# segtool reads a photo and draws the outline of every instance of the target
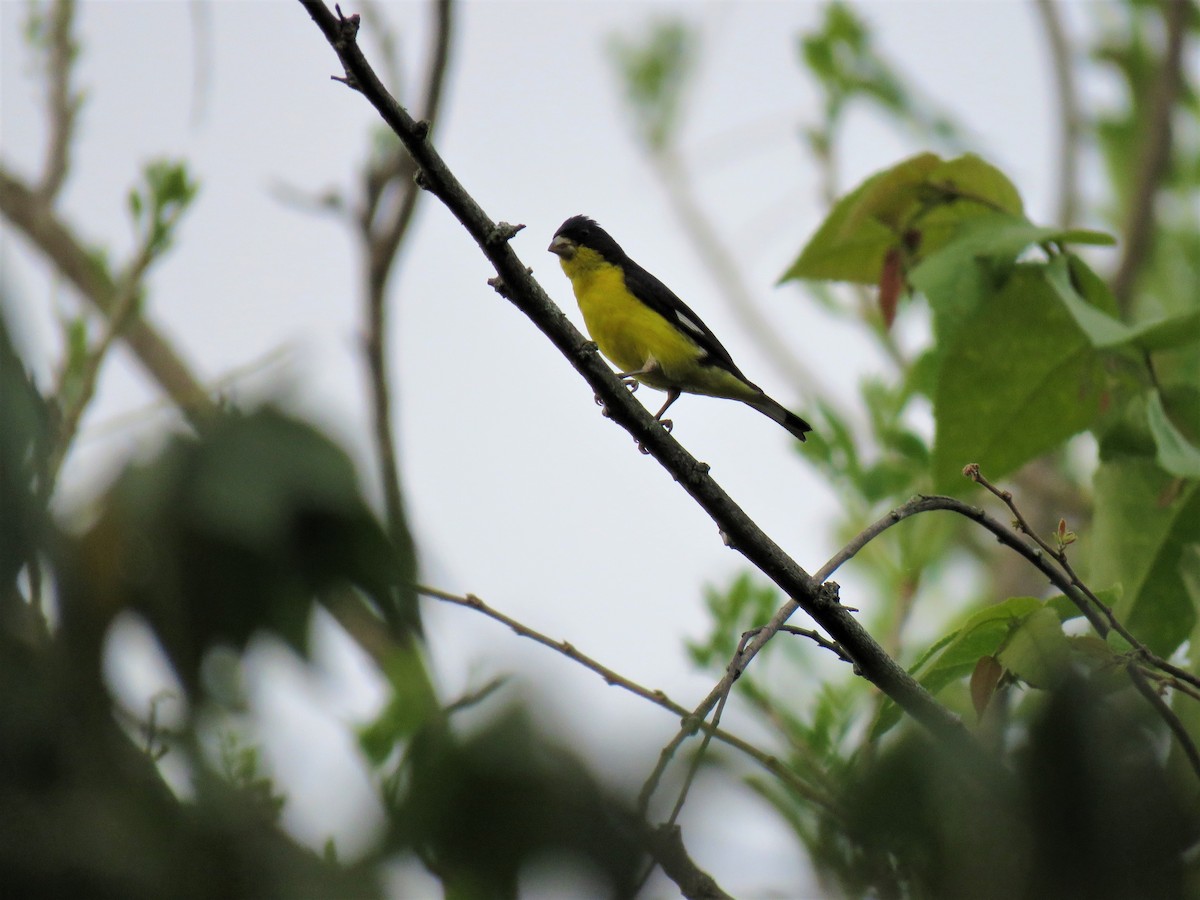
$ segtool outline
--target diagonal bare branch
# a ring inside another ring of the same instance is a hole
[[[509,244],[514,228],[495,223],[467,192],[428,140],[429,125],[415,120],[384,88],[356,42],[358,18],[334,15],[321,0],[299,0],[339,56],[346,75],[342,80],[365,96],[404,143],[418,165],[420,183],[443,202],[475,240],[496,269],[503,294],[545,334],[588,383],[590,389],[601,398],[611,417],[653,456],[712,518],[731,545],[796,601],[775,627],[775,632],[796,609],[803,608],[854,659],[857,669],[930,730],[960,746],[975,747],[960,719],[940,704],[880,647],[831,591],[825,590],[756,525],[696,460],[633,398],[599,356],[594,344],[584,339],[536,281]],[[775,633],[764,630],[750,645],[756,651]]]

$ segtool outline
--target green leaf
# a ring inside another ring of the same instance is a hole
[[[1146,410],[1148,423],[1157,447],[1157,461],[1164,470],[1179,477],[1200,480],[1200,449],[1193,444],[1177,429],[1168,416],[1158,391],[1150,391],[1146,398]]]
[[[961,626],[934,642],[910,669],[921,685],[935,695],[948,685],[968,676],[980,658],[997,654],[1009,636],[1027,617],[1043,608],[1043,602],[1031,597],[1014,597],[980,610],[970,616]],[[890,699],[882,707],[871,729],[871,740],[877,739],[898,722],[901,714],[899,709]]]
[[[1084,263],[1060,256],[1052,260],[1047,267],[1047,282],[1055,291],[1058,298],[1094,347],[1109,348],[1129,343],[1133,337],[1134,331],[1116,318],[1101,309],[1078,292],[1072,279]]]
[[[940,158],[933,153],[923,153],[875,174],[837,202],[815,234],[781,278],[780,283],[790,280],[807,278],[828,279],[873,284],[879,281],[885,255],[898,239],[896,225],[917,209],[918,190],[924,178],[941,164]]]
[[[991,478],[1001,477],[1091,425],[1099,413],[1103,373],[1101,359],[1069,313],[1062,307],[1048,282],[1046,265],[1020,264],[996,292],[975,297],[974,309],[963,308],[970,298],[962,295],[945,304],[941,290],[931,295],[941,363],[933,398],[936,432],[933,459],[933,479],[937,490],[952,492],[961,488],[961,469],[966,463],[978,463]]]
[[[1031,247],[1062,242],[1071,232],[1034,225],[1023,218],[1001,213],[978,216],[960,225],[953,239],[936,252],[927,254],[923,262],[910,272],[909,282],[929,299],[939,317],[939,340],[946,336],[947,314],[952,310],[970,310],[1005,279],[1022,253]]]
[[[243,794],[250,809],[267,821],[278,822],[287,799],[286,794],[278,793],[271,777],[263,772],[260,749],[252,743],[246,743],[235,731],[224,731],[219,736],[219,772],[233,788]]]
[[[980,610],[973,614],[955,631],[920,676],[921,683],[933,691],[972,667],[981,656],[994,655],[1015,625],[1043,607],[1042,601],[1032,597],[1014,597]],[[956,671],[949,679],[942,673]]]
[[[1136,326],[1130,341],[1136,346],[1149,352],[1174,349],[1200,343],[1200,308],[1179,315]]]
[[[1105,637],[1104,641],[1106,647],[1115,654],[1127,654],[1133,650],[1133,646],[1127,638],[1119,632],[1115,630],[1110,630]]]
[[[1048,688],[1056,686],[1070,669],[1071,645],[1063,631],[1059,617],[1052,608],[1041,608],[1030,614],[1016,631],[1012,633],[997,657],[1002,665],[1026,683],[1039,688]]]
[[[1022,201],[1014,185],[1001,171],[972,153],[946,161],[931,153],[922,153],[872,176],[838,202],[780,281],[803,278],[842,280],[866,284],[879,284],[888,251],[902,249],[910,266],[970,234],[976,243],[959,248],[966,254],[1004,256],[1010,261],[1031,244],[1054,242],[1112,243],[1109,236],[1093,231],[1040,228],[1024,219]],[[980,222],[992,223],[977,231],[971,227]],[[961,263],[961,258],[946,265]]]
[[[1020,217],[1024,214],[1022,199],[1014,184],[998,169],[974,154],[966,154],[957,158],[945,161],[931,171],[926,178],[926,184],[939,191],[947,197],[973,201],[1000,212]]]
[[[1200,543],[1200,485],[1191,482],[1179,483],[1147,457],[1119,456],[1102,462],[1094,477],[1095,511],[1092,533],[1090,584],[1100,587],[1121,584],[1122,595],[1114,610],[1136,636],[1161,655],[1170,655],[1190,633],[1196,622],[1196,605],[1200,599],[1181,575],[1180,562],[1185,549]]]
[[[1147,352],[1173,349],[1200,342],[1200,309],[1131,327],[1115,318],[1116,303],[1106,285],[1077,257],[1058,257],[1050,263],[1050,280],[1060,299],[1096,348],[1131,346]]]
[[[1061,232],[1034,225],[1023,219],[1000,213],[993,213],[962,224],[954,239],[938,251],[927,256],[909,275],[910,284],[927,297],[934,312],[935,337],[940,348],[951,340],[957,327],[986,299],[1000,289],[1011,274],[1017,259],[1026,249],[1051,239]]]

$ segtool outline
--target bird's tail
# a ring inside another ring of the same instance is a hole
[[[744,401],[749,405],[783,426],[797,439],[803,443],[806,439],[805,434],[812,430],[811,426],[803,419],[790,411],[779,403],[764,394],[758,398]]]

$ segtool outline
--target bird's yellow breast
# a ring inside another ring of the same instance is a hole
[[[606,261],[589,248],[579,248],[572,258],[562,260],[562,268],[570,280],[588,332],[603,354],[623,372],[638,371],[652,358],[662,371],[638,379],[650,386],[664,389],[677,386],[691,391],[703,352],[699,346],[657,312],[642,302],[628,290],[622,269]]]

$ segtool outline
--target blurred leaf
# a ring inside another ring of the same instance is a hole
[[[949,141],[956,139],[958,130],[949,117],[936,111],[928,99],[915,97],[900,73],[875,49],[872,34],[867,24],[850,5],[842,2],[832,2],[823,5],[823,17],[818,28],[802,36],[799,42],[799,57],[804,66],[817,80],[823,94],[823,120],[820,126],[806,129],[806,135],[817,156],[827,155],[832,149],[831,136],[854,100],[862,100],[882,110],[890,117],[918,132],[923,142],[927,135]]]
[[[16,597],[8,594],[15,589],[14,581],[20,569],[35,558],[46,522],[43,498],[39,497],[40,464],[49,455],[51,435],[51,408],[42,397],[18,353],[8,330],[6,305],[0,293],[0,610]]]
[[[153,257],[169,249],[178,219],[196,197],[199,187],[189,173],[185,162],[169,160],[152,160],[143,167],[142,177],[144,186],[130,189],[128,196],[128,205],[132,216],[139,229],[146,248]]]
[[[1179,315],[1140,325],[1133,329],[1132,343],[1146,351],[1155,351],[1172,349],[1200,343],[1200,307]]]
[[[377,766],[383,764],[394,750],[409,739],[439,711],[425,665],[414,644],[394,651],[387,660],[385,673],[391,690],[391,696],[377,717],[359,731],[359,743],[368,759]]]
[[[970,693],[977,717],[982,717],[986,711],[1005,671],[1003,667],[995,657],[988,655],[980,658],[972,671],[970,679]]]
[[[1077,606],[1063,594],[1056,594],[1045,601],[1045,605],[1056,613],[1062,623],[1079,617],[1083,614]],[[1094,590],[1093,592],[1101,602],[1111,609],[1118,603],[1121,597],[1121,590],[1119,585],[1101,590]]]
[[[256,745],[244,743],[234,731],[223,731],[219,737],[219,771],[232,787],[243,795],[264,820],[277,824],[287,799],[284,794],[277,794],[272,779],[262,772],[260,749]]]
[[[925,181],[926,190],[931,189],[940,200],[953,199],[973,201],[985,207],[1017,217],[1022,216],[1024,211],[1022,200],[1014,184],[998,169],[974,154],[966,154],[959,157],[944,161],[930,172]],[[1112,243],[1112,239],[1107,237],[1107,242]]]
[[[127,198],[127,205],[131,216],[135,221],[139,220],[142,216],[144,208],[144,202],[140,191],[136,188],[131,188],[128,193]]]
[[[81,314],[65,320],[62,324],[67,352],[60,377],[59,402],[60,406],[67,407],[78,399],[91,351],[89,344],[87,317]]]
[[[932,399],[937,382],[936,378],[940,362],[935,347],[927,347],[910,365],[907,375],[909,392]]]
[[[524,712],[514,709],[481,730],[461,739],[443,727],[426,728],[413,742],[409,756],[406,783],[392,806],[393,840],[399,847],[417,848],[443,881],[449,897],[515,897],[521,870],[530,863],[552,859],[589,861],[605,896],[629,896],[643,859],[634,815],[604,790],[573,755],[537,733]]]
[[[400,559],[360,494],[352,463],[341,450],[309,426],[266,408],[248,415],[228,414],[213,422],[200,438],[177,437],[152,462],[127,470],[109,493],[100,517],[87,536],[86,577],[113,611],[129,605],[144,613],[186,684],[195,685],[201,659],[208,647],[223,641],[240,648],[259,629],[273,630],[299,650],[305,650],[312,599],[325,590],[354,583],[372,599],[398,635],[418,629],[411,560]]]
[[[1160,466],[1167,472],[1180,477],[1200,481],[1200,449],[1193,444],[1175,427],[1164,408],[1161,395],[1158,391],[1149,391],[1146,398],[1147,417],[1150,429],[1158,448],[1157,459]]]
[[[1161,655],[1169,656],[1188,635],[1196,624],[1196,607],[1200,598],[1192,594],[1181,575],[1180,560],[1185,548],[1200,543],[1200,485],[1191,482],[1171,491],[1173,479],[1149,458],[1122,456],[1103,461],[1094,476],[1095,512],[1092,530],[1090,583],[1103,588],[1119,583],[1123,594],[1113,610],[1137,637]]]
[[[995,655],[1015,628],[1028,617],[1042,608],[1042,602],[1032,597],[1012,597],[1002,602],[990,605],[972,614],[963,624],[948,635],[948,639],[934,644],[938,651],[935,655],[927,656],[914,667],[926,687],[935,692],[943,685],[962,676],[973,667],[982,656]]]
[[[748,629],[766,624],[781,604],[781,595],[774,585],[758,581],[750,572],[740,572],[725,591],[710,586],[705,587],[705,604],[713,620],[709,638],[704,643],[687,640],[686,645],[690,657],[698,665],[706,667],[715,665],[725,667],[737,646],[739,636]]]
[[[1071,649],[1058,616],[1051,608],[1041,608],[1032,612],[1008,638],[997,656],[999,662],[1023,681],[1033,686],[1045,689],[1056,686],[1068,671],[1071,658]]]
[[[1068,261],[1062,256],[1050,261],[1046,268],[1046,281],[1053,288],[1058,299],[1095,348],[1114,347],[1129,343],[1133,336],[1133,331],[1113,315],[1103,310],[1078,293],[1073,282],[1081,269],[1086,268],[1082,261],[1075,259]]]
[[[1020,752],[1005,760],[991,760],[982,753],[956,754],[947,745],[914,730],[864,756],[846,785],[844,838],[853,851],[816,857],[817,866],[828,874],[827,866],[849,861],[835,873],[860,896],[890,897],[1055,898],[1189,897],[1185,857],[1200,824],[1194,801],[1194,775],[1178,778],[1162,764],[1163,730],[1146,703],[1130,689],[1114,693],[1076,675],[1041,698],[1036,716],[1023,730]]]
[[[633,116],[636,134],[651,152],[660,153],[673,140],[680,115],[684,92],[692,73],[698,40],[697,33],[678,19],[645,26],[636,39],[611,34],[607,46],[610,60],[617,70],[624,90],[627,111]]]

